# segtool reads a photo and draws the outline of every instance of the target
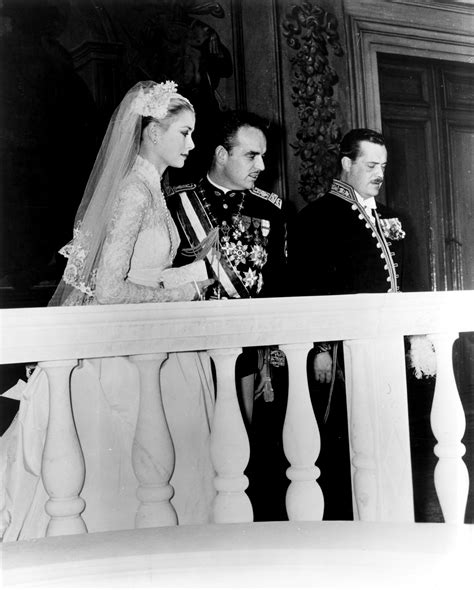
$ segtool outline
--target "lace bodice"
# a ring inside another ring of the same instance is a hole
[[[161,273],[171,266],[179,243],[179,236],[175,225],[169,214],[161,189],[159,175],[156,168],[149,162],[139,156],[132,170],[122,184],[108,229],[97,271],[96,286],[96,301],[101,304],[189,300],[193,298],[193,285],[189,284],[170,289],[161,288]]]

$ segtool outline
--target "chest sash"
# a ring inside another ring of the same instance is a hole
[[[249,292],[242,282],[237,273],[234,266],[220,250],[219,228],[213,226],[205,209],[195,192],[179,192],[180,197],[177,208],[177,218],[192,248],[197,252],[207,249],[206,257],[212,269],[215,278],[220,284],[224,292],[224,296],[230,298],[249,298]],[[214,240],[214,247],[207,247],[212,245]]]

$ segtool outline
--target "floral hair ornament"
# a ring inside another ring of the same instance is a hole
[[[163,83],[157,83],[150,88],[145,90],[141,87],[138,93],[132,104],[132,111],[143,116],[149,116],[159,120],[165,118],[168,112],[169,104],[173,95],[177,94],[177,84],[172,81],[167,81]]]
[[[390,218],[384,219],[380,218],[381,227],[385,237],[389,239],[396,240],[400,240],[404,238],[406,234],[402,227],[400,220],[397,218]]]

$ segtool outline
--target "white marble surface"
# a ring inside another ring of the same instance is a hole
[[[279,344],[373,338],[406,334],[422,334],[459,331],[474,331],[474,291],[368,294],[310,297],[167,303],[109,305],[74,307],[14,309],[0,310],[0,323],[2,334],[0,345],[0,363],[11,363],[127,355],[136,354]]]
[[[88,358],[193,350],[211,350],[279,343],[283,348],[300,343],[342,339],[357,343],[371,341],[389,365],[393,359],[393,354],[386,354],[381,342],[402,341],[403,335],[474,331],[474,291],[349,295],[274,299],[126,305],[95,306],[16,310],[0,310],[1,337],[0,362],[18,362]],[[374,503],[376,520],[407,520],[406,508],[412,499],[406,484],[403,489],[401,510],[394,511],[393,497],[399,492],[410,462],[408,450],[406,425],[393,420],[394,415],[407,415],[400,404],[405,394],[397,384],[401,379],[401,373],[389,376],[380,387],[382,373],[388,375],[382,363],[378,363],[378,374],[371,393],[382,405],[373,408],[374,416],[372,427],[377,436],[377,448],[385,450],[383,456],[371,453],[378,472],[377,501],[380,506],[388,507],[383,514]],[[378,427],[384,400],[379,395],[385,391],[391,392],[391,399],[397,399],[398,406],[389,408],[385,416],[393,425],[400,424],[395,437],[385,428]],[[403,445],[390,444],[399,437]],[[381,468],[384,464],[390,466],[390,473]],[[451,354],[444,359],[451,367]],[[448,415],[443,421],[449,430]],[[114,529],[131,527],[125,523]],[[456,498],[456,490],[450,487],[451,492]],[[399,364],[405,365],[400,354]],[[88,512],[93,509],[89,501]]]
[[[305,588],[357,590],[430,589],[469,587],[472,571],[472,558],[474,547],[474,525],[369,523],[359,522],[278,523],[267,523],[170,527],[70,536],[3,544],[3,588],[46,588],[97,587],[131,588],[144,587],[175,588]]]

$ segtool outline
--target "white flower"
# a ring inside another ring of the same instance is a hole
[[[413,368],[416,378],[429,377],[436,375],[436,354],[433,344],[428,336],[422,335],[410,336],[410,345],[409,356],[410,366]]]
[[[172,95],[177,92],[177,86],[175,82],[169,81],[164,83],[156,84],[145,91],[142,87],[132,104],[132,111],[143,116],[150,116],[158,120],[165,118],[168,112],[169,105]]]
[[[396,240],[400,240],[404,238],[406,234],[402,227],[400,220],[397,218],[388,218],[386,219],[380,218],[380,223],[385,237],[389,239]]]

